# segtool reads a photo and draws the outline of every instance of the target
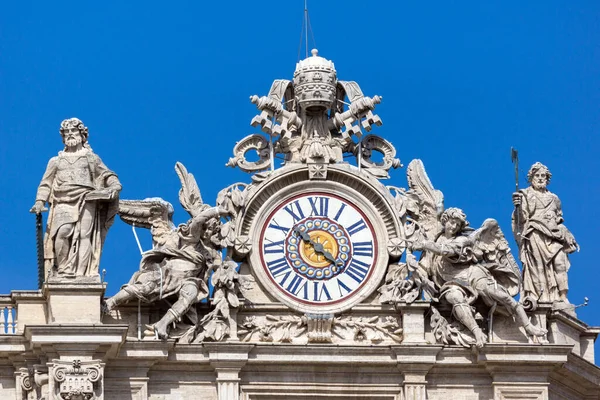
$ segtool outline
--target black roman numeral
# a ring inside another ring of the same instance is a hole
[[[366,228],[367,227],[365,221],[361,219],[359,221],[347,228],[348,233],[352,236],[353,235],[358,232]]]
[[[371,241],[367,242],[359,242],[353,243],[353,256],[363,256],[372,257],[373,255],[373,243],[374,242]]]
[[[299,204],[299,200],[295,200],[292,204],[289,205],[284,207],[283,209],[287,212],[293,217],[294,221],[295,222],[296,222],[304,218],[305,218],[305,216]],[[294,204],[296,210],[298,214],[293,210],[294,206],[293,208]]]
[[[284,257],[283,257],[272,261],[268,261],[266,262],[267,266],[273,277],[276,277],[285,273],[288,269],[292,269],[288,263],[286,258]]]
[[[368,272],[369,268],[369,264],[353,259],[352,260],[344,273],[359,283],[361,283],[365,278]]]
[[[286,288],[287,291],[297,296],[303,290],[303,298],[308,300],[308,287],[307,282],[304,278],[299,275],[295,275],[291,281]]]
[[[270,225],[269,223],[269,228],[277,229],[282,231],[286,234],[289,232],[290,228],[281,226],[274,220],[273,221]]]
[[[264,250],[263,250],[265,254],[274,253],[283,253],[284,249],[284,242],[282,239],[282,241],[267,243],[264,244]]]
[[[346,204],[342,203],[338,211],[333,219],[337,221],[341,215],[343,211],[346,206]]]
[[[323,297],[323,295],[325,295],[328,301],[332,300],[331,296],[328,291],[326,285],[322,282],[317,281],[313,281],[313,287],[314,291],[313,295],[313,301],[320,301]]]
[[[319,216],[327,216],[328,214],[329,198],[325,197],[309,197],[308,199],[311,206],[312,211],[312,215]]]

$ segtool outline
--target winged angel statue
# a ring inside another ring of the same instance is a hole
[[[139,299],[145,303],[168,302],[170,308],[158,322],[147,326],[147,333],[162,339],[169,337],[187,337],[189,342],[198,336],[197,332],[204,327],[204,336],[214,334],[206,332],[207,326],[225,332],[214,320],[228,316],[227,300],[224,305],[217,304],[216,309],[199,321],[195,305],[209,296],[207,281],[211,276],[214,289],[213,302],[227,298],[227,291],[234,292],[232,281],[237,278],[236,263],[228,259],[223,260],[221,249],[230,245],[231,221],[236,215],[241,202],[241,192],[234,184],[220,193],[215,207],[204,204],[195,178],[179,161],[175,168],[182,185],[179,194],[180,203],[191,216],[187,223],[175,227],[172,221],[173,209],[171,204],[159,198],[140,200],[121,200],[119,207],[120,218],[128,224],[151,229],[153,248],[143,253],[139,269],[117,294],[105,301],[104,311],[109,312],[127,301]],[[229,296],[230,302],[237,303],[237,295]],[[217,333],[215,340],[220,340],[224,334]],[[176,329],[170,330],[172,323]],[[225,224],[221,221],[230,218]]]
[[[436,340],[446,343],[452,342],[466,346],[474,344],[479,348],[486,343],[487,337],[478,323],[479,315],[474,307],[477,299],[481,299],[486,306],[490,308],[489,315],[493,314],[497,307],[499,312],[508,313],[530,336],[544,336],[548,331],[531,324],[522,305],[513,298],[519,291],[521,283],[520,272],[506,240],[496,220],[487,218],[479,229],[470,228],[465,213],[459,208],[444,209],[442,192],[433,188],[420,159],[409,163],[407,171],[409,190],[390,187],[395,193],[396,207],[405,228],[406,250],[406,262],[390,266],[385,283],[379,290],[381,302],[414,301],[422,294],[442,307],[451,307],[451,313],[456,321],[450,324],[433,306],[431,323]],[[418,261],[412,251],[421,251]],[[469,333],[463,332],[464,328],[468,329]]]

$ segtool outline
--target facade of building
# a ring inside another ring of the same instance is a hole
[[[356,82],[338,80],[334,64],[314,53],[298,63],[292,80],[275,80],[267,96],[251,98],[260,112],[251,122],[263,131],[238,141],[228,164],[252,174],[250,181],[223,188],[214,207],[204,204],[193,175],[180,163],[175,166],[182,185],[178,198],[191,219],[175,229],[172,205],[161,199],[119,200],[120,182],[87,145],[87,127],[78,119],[65,120],[61,126],[66,150],[50,161],[31,212],[42,213],[49,204],[49,215],[40,264],[45,277],[40,291],[15,291],[0,298],[0,399],[126,400],[217,399],[221,400],[336,399],[438,400],[447,399],[600,399],[600,369],[595,365],[594,342],[600,330],[577,319],[576,308],[566,300],[568,256],[578,245],[563,223],[558,197],[546,190],[550,172],[540,163],[530,169],[531,188],[515,193],[514,231],[526,273],[522,274],[496,221],[488,218],[478,229],[470,228],[463,210],[443,207],[443,194],[433,186],[420,159],[408,163],[406,189],[382,184],[390,169],[402,166],[391,143],[369,132],[382,121],[373,111],[382,98],[365,96]],[[117,212],[123,222],[151,230],[155,247],[143,254],[140,269],[115,296],[104,298],[106,284],[98,274],[98,261],[105,236]],[[281,166],[274,165],[277,154],[286,160]],[[250,162],[247,152],[257,152],[258,158]]]

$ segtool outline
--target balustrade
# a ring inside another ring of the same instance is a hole
[[[0,295],[0,335],[7,334],[9,335],[16,334],[17,330],[17,321],[16,308],[10,296],[4,296]]]

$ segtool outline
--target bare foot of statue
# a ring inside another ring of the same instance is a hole
[[[528,334],[532,336],[542,336],[546,335],[548,331],[545,329],[536,326],[531,323],[528,323],[528,324],[524,326],[524,328],[527,333]]]
[[[487,335],[481,330],[482,329],[478,327],[473,330],[473,333],[475,337],[476,343],[475,342],[476,347],[481,348],[484,346],[487,341]]]

